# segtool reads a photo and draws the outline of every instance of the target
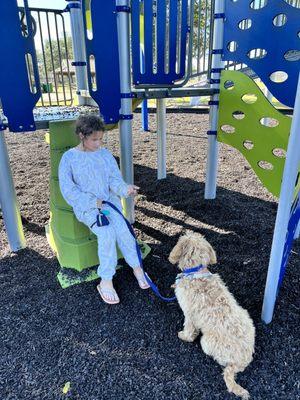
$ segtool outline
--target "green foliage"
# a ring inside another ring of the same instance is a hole
[[[60,38],[59,41],[55,40],[46,40],[44,46],[44,57],[42,51],[37,51],[37,57],[41,76],[45,76],[45,65],[47,70],[47,74],[51,76],[54,70],[60,69],[60,65],[64,69],[67,65],[67,60],[73,60],[72,37],[67,35],[66,40],[64,38]]]
[[[194,23],[193,46],[193,56],[202,56],[204,52],[208,50],[209,44],[209,35],[211,24],[210,25],[211,2],[206,0],[195,0],[194,11]]]

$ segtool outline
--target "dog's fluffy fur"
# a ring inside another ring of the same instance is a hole
[[[220,365],[225,367],[224,372],[224,378],[228,391],[245,399],[249,399],[249,392],[235,382],[235,374],[244,370],[252,360],[254,351],[255,329],[252,321],[247,311],[240,307],[218,274],[205,274],[200,278],[201,271],[197,277],[188,278],[184,277],[176,281],[175,288],[175,293],[185,318],[183,330],[178,333],[179,338],[188,342],[193,342],[202,331],[201,345],[204,352],[215,359]],[[170,263],[177,264],[180,270],[194,267],[201,264],[206,266],[217,263],[215,251],[202,235],[194,233],[181,237],[169,256]]]

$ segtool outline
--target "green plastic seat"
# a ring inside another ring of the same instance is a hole
[[[52,178],[50,180],[50,201],[55,207],[73,212],[73,210],[71,206],[65,201],[62,195],[59,187],[59,183],[58,179]]]
[[[50,204],[50,225],[54,227],[56,232],[63,238],[68,238],[74,240],[79,239],[83,239],[91,235],[91,232],[88,227],[84,224],[78,221],[73,212],[69,210],[66,210],[55,207],[53,204]]]

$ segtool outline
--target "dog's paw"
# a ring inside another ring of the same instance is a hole
[[[248,391],[246,389],[242,394],[241,396],[242,400],[249,400],[250,399],[250,395]]]
[[[194,338],[190,336],[189,336],[183,331],[179,331],[178,334],[179,339],[180,339],[186,342],[193,342],[194,340]]]

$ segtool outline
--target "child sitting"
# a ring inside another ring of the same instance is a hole
[[[109,201],[120,210],[122,209],[120,197],[136,196],[139,187],[125,183],[122,177],[116,161],[110,151],[103,147],[102,143],[105,127],[101,118],[93,115],[79,116],[76,125],[76,131],[81,141],[79,145],[65,152],[62,157],[59,167],[59,182],[61,193],[68,204],[72,206],[77,219],[87,225],[97,237],[98,245],[98,254],[100,263],[97,272],[101,280],[97,288],[102,299],[109,304],[116,304],[120,302],[119,298],[114,288],[112,280],[116,270],[117,260],[116,242],[126,261],[131,267],[141,289],[149,288],[140,265],[136,249],[135,240],[131,234],[122,216],[106,204],[102,205],[102,201]],[[100,209],[106,214],[109,224],[104,226],[95,223]]]

